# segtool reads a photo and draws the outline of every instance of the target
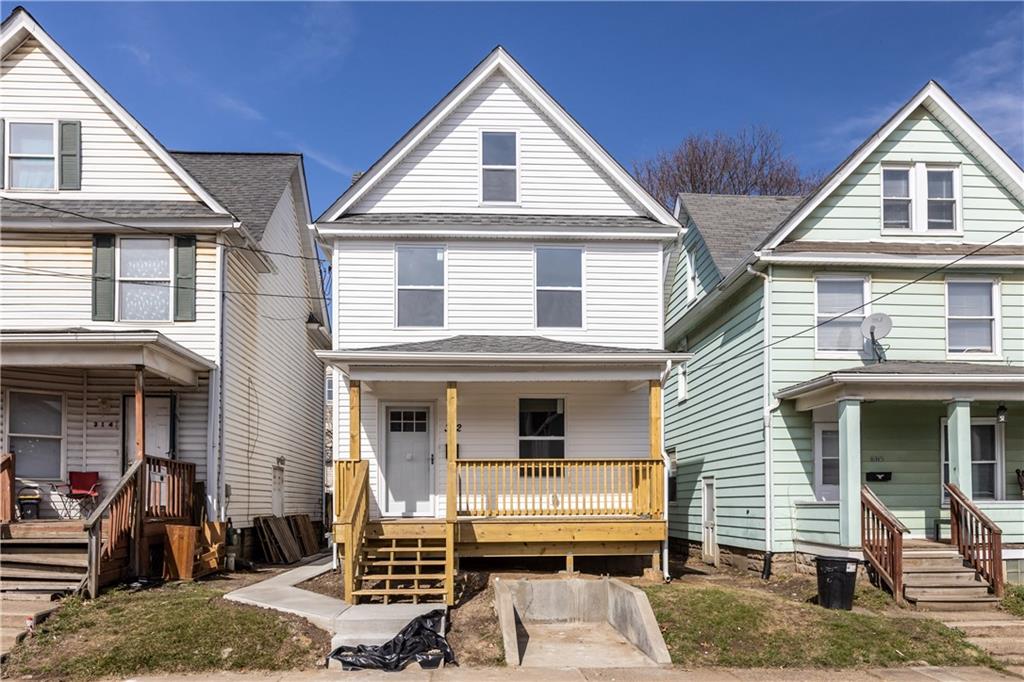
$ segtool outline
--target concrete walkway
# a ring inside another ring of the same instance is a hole
[[[510,679],[519,682],[628,682],[638,679],[638,669],[520,668],[450,668],[434,671],[424,671],[410,668],[400,673],[373,672],[299,671],[284,673],[217,673],[205,676],[158,676],[134,678],[140,682],[171,682],[175,680],[213,681],[254,680],[260,682],[304,682],[308,680],[401,680],[429,682],[503,682]],[[856,671],[748,669],[691,669],[644,668],[641,677],[645,682],[841,682],[1007,682],[1021,679],[985,668],[919,667],[869,669]]]
[[[340,600],[299,588],[294,586],[328,571],[332,569],[332,559],[329,553],[312,556],[298,567],[275,576],[228,593],[224,596],[226,600],[290,613],[305,618],[318,627],[333,633],[333,627],[337,618],[351,606]]]

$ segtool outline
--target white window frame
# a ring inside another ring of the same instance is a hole
[[[394,331],[405,330],[429,330],[448,329],[448,318],[447,314],[448,306],[448,251],[447,244],[413,243],[397,243],[394,247],[393,260],[394,280],[393,303],[393,327]],[[443,258],[443,283],[439,285],[399,285],[399,251],[403,249],[423,249],[440,250]],[[399,325],[399,305],[398,301],[400,290],[442,290],[442,326],[423,326]]]
[[[115,321],[136,324],[159,323],[173,322],[174,318],[175,293],[174,289],[176,273],[174,254],[174,238],[157,235],[134,235],[130,236],[117,236],[115,254]],[[168,271],[167,287],[169,291],[167,317],[159,320],[135,320],[122,318],[121,311],[120,295],[122,282],[142,282],[165,281],[152,278],[126,277],[121,277],[121,245],[124,240],[150,240],[164,239],[167,243]]]
[[[519,461],[532,461],[528,459],[520,459],[519,450],[520,443],[523,439],[537,441],[563,441],[563,460],[570,459],[569,443],[568,397],[563,394],[550,394],[546,395],[538,394],[517,394],[515,398],[515,408],[514,430],[516,447],[515,452],[515,459]],[[523,399],[552,400],[561,400],[563,409],[564,436],[554,436],[522,437],[519,430],[520,404]]]
[[[1005,500],[1006,487],[1005,436],[1005,424],[1001,423],[994,417],[971,417],[971,425],[994,425],[995,443],[995,501]],[[948,418],[943,416],[940,420],[940,432],[939,436],[940,446],[939,472],[940,478],[940,500],[942,506],[948,506],[949,500],[944,485],[946,481],[943,471],[948,465],[948,453],[946,449],[946,437],[948,426]],[[970,494],[973,500],[973,489]],[[972,457],[972,467],[974,462]]]
[[[51,119],[29,119],[17,118],[4,120],[4,165],[4,190],[14,192],[58,192],[60,182],[59,173],[59,144],[58,121]],[[50,158],[53,162],[53,186],[48,188],[27,188],[13,187],[12,159],[11,146],[11,124],[46,124],[51,126],[53,151],[51,155],[18,153],[13,155],[13,158]]]
[[[840,485],[825,485],[822,481],[822,461],[823,457],[822,436],[825,431],[834,431],[839,432],[839,422],[814,422],[813,449],[814,485],[815,499],[819,501],[834,502],[839,500],[840,490]],[[840,467],[840,478],[842,476]]]
[[[915,225],[915,170],[913,164],[885,164],[881,167],[880,174],[881,218],[881,228],[883,233],[897,235],[908,235],[913,234]],[[885,222],[885,202],[887,200],[909,200],[908,217],[909,223],[907,229],[886,227]],[[890,197],[885,194],[885,184],[884,177],[885,171],[906,171],[908,175],[908,197]]]
[[[688,371],[686,363],[682,363],[676,366],[676,398],[677,404],[685,402],[688,398],[689,393],[688,378]]]
[[[695,263],[695,259],[691,250],[687,249],[684,251],[687,270],[686,291],[686,302],[689,303],[695,300],[697,295],[697,287]]]
[[[586,262],[586,247],[582,246],[550,244],[535,244],[533,250],[533,321],[535,330],[553,330],[558,331],[587,330],[586,284],[587,279]],[[580,255],[580,283],[579,287],[557,286],[540,286],[538,278],[538,253],[539,249],[557,249],[578,251]],[[538,294],[541,290],[546,291],[580,291],[581,323],[579,327],[571,326],[567,327],[539,326],[539,315]]]
[[[329,403],[333,403],[334,381],[333,374],[326,374],[325,379],[325,401]]]
[[[962,205],[963,201],[961,164],[954,162],[915,162],[911,163],[881,163],[879,174],[880,228],[882,236],[893,237],[958,237],[963,235]],[[953,173],[953,201],[955,205],[953,213],[954,225],[953,229],[928,229],[928,189],[927,182],[929,170],[947,170]],[[886,228],[884,221],[884,203],[885,199],[884,170],[909,170],[910,200],[910,229]]]
[[[65,394],[61,392],[18,388],[8,388],[4,394],[5,408],[5,423],[7,427],[4,444],[5,452],[11,452],[11,437],[22,437],[56,439],[60,439],[60,470],[58,478],[26,479],[27,480],[50,481],[65,481],[67,474],[67,399]],[[20,393],[60,397],[61,404],[61,432],[59,437],[51,434],[36,434],[16,432],[11,430],[12,423],[11,418],[12,406],[11,393]]]
[[[818,283],[823,280],[840,281],[846,281],[863,280],[863,297],[864,305],[862,309],[862,316],[867,318],[871,313],[871,279],[870,275],[851,273],[822,273],[814,275],[814,290],[813,294],[814,302],[814,346],[816,358],[831,359],[858,359],[870,356],[870,349],[865,341],[861,350],[819,350],[819,318],[823,316],[819,309]]]
[[[944,290],[945,345],[947,359],[998,359],[1002,358],[1001,337],[1001,279],[996,277],[972,276],[950,276],[945,279]],[[951,351],[950,346],[950,336],[949,287],[950,283],[990,283],[992,287],[992,316],[981,316],[957,317],[953,319],[990,319],[992,326],[992,347],[991,351],[972,352],[968,351]]]
[[[479,182],[479,202],[481,206],[518,206],[521,202],[521,131],[517,128],[483,128],[479,130],[478,141],[479,148],[478,159],[480,171],[478,176]],[[483,161],[484,145],[484,135],[488,133],[511,133],[515,135],[515,147],[516,163],[512,165],[485,165]],[[484,199],[483,180],[485,170],[513,170],[515,174],[515,197],[513,201],[488,200]]]

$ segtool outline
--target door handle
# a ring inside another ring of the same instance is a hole
[[[434,455],[433,451],[430,455],[430,464],[433,465],[434,463]]]

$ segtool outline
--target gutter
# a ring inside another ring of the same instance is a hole
[[[693,353],[684,353],[660,351],[644,352],[574,353],[462,353],[440,352],[386,352],[378,351],[362,352],[357,350],[345,351],[325,351],[316,351],[317,356],[326,361],[340,362],[383,363],[395,365],[451,362],[488,365],[509,363],[516,364],[628,364],[639,365],[669,362],[686,362],[693,357]]]
[[[979,384],[1024,384],[1024,374],[1009,375],[987,374],[892,374],[873,375],[862,373],[834,373],[798,385],[780,390],[775,395],[778,400],[786,400],[798,397],[830,386],[842,384],[950,384],[962,385]]]

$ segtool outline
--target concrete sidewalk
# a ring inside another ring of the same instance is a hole
[[[310,680],[392,680],[426,682],[503,682],[510,679],[519,682],[631,682],[641,678],[646,682],[808,682],[1009,682],[1020,678],[979,667],[913,667],[848,671],[753,669],[700,669],[692,670],[661,668],[627,669],[531,668],[451,668],[435,671],[424,671],[410,668],[400,673],[386,673],[373,671],[343,672],[321,670],[280,673],[218,673],[194,676],[157,676],[132,678],[141,682],[170,682],[183,679],[199,682],[229,680],[254,680],[260,682],[303,682]]]
[[[332,559],[329,553],[313,556],[297,567],[275,576],[228,593],[224,596],[226,600],[290,613],[304,618],[322,629],[332,632],[335,620],[351,606],[340,600],[295,587],[294,586],[332,569]]]

